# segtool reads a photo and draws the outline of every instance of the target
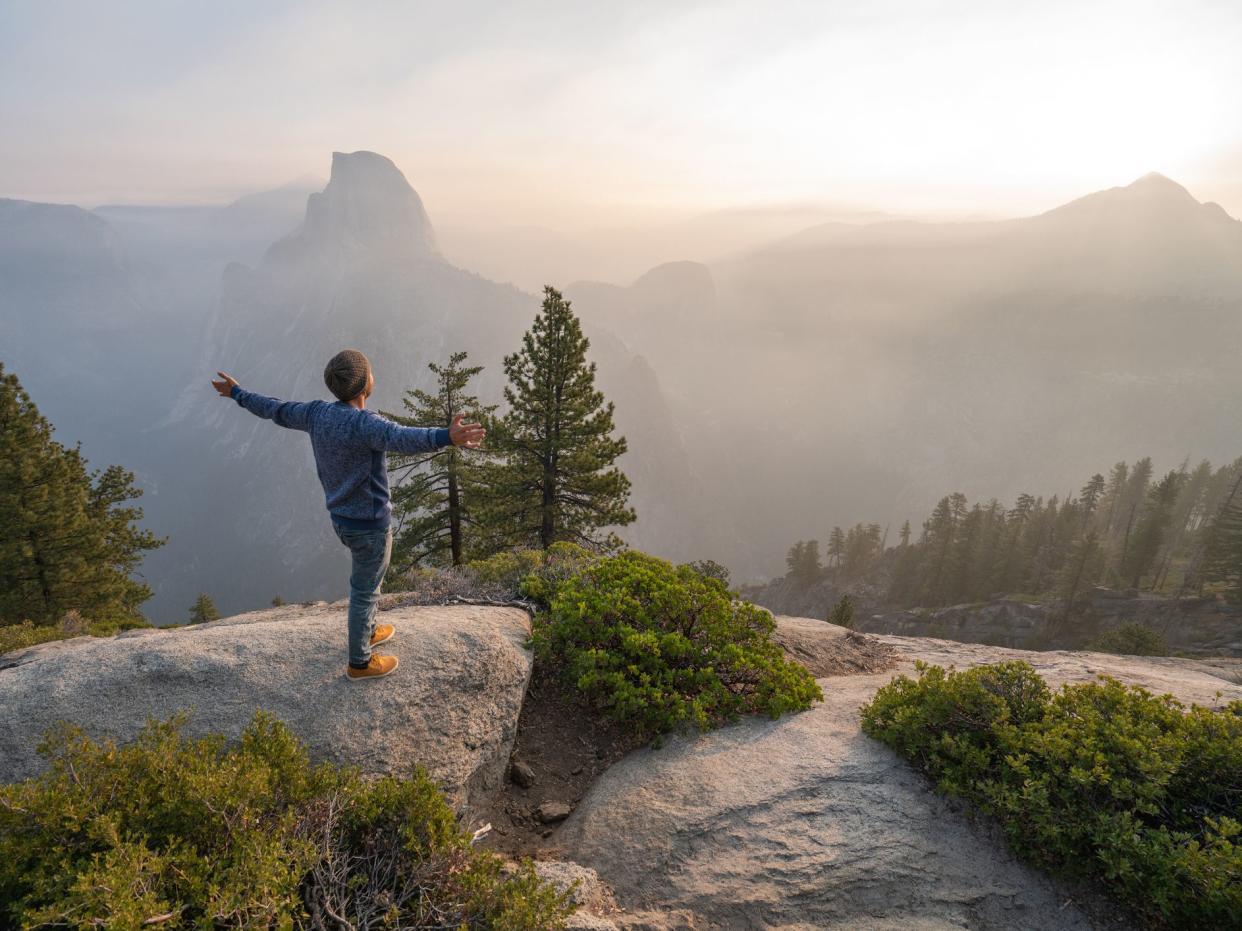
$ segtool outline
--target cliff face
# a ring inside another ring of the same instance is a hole
[[[360,151],[352,153],[333,152],[330,180],[323,191],[309,195],[303,224],[296,232],[273,245],[268,254],[268,261],[330,259],[334,253],[377,251],[412,258],[438,258],[439,254],[432,225],[418,194],[391,160],[374,152]]]

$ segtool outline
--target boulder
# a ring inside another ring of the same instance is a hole
[[[971,815],[961,803],[937,794],[930,782],[885,746],[861,733],[858,709],[898,672],[912,673],[914,659],[960,667],[1012,659],[1028,660],[1052,683],[1087,681],[1102,672],[1187,701],[1213,706],[1242,696],[1242,689],[1192,663],[1081,653],[1034,653],[955,642],[885,636],[876,638],[896,650],[899,666],[883,673],[819,678],[826,700],[808,711],[774,720],[752,718],[704,735],[672,737],[662,748],[636,751],[603,775],[554,838],[561,856],[597,871],[629,913],[666,914],[666,927],[762,927],[836,929],[1088,929],[1102,926],[1055,880],[1016,861],[989,820]],[[816,622],[781,618],[780,627],[795,629],[800,643],[813,650]],[[842,634],[823,624],[826,648]]]
[[[383,612],[379,619],[396,627],[396,636],[381,649],[400,658],[400,667],[386,679],[358,682],[346,680],[346,602],[286,606],[181,629],[132,631],[111,639],[81,638],[43,645],[0,657],[0,781],[18,780],[38,772],[44,763],[34,750],[45,730],[62,718],[84,728],[89,735],[126,741],[134,737],[147,720],[186,711],[188,733],[220,732],[235,738],[260,708],[282,720],[307,744],[313,759],[353,765],[367,774],[407,774],[420,763],[468,813],[502,785],[531,668],[532,656],[523,645],[529,633],[529,616],[518,608],[469,606],[403,607]]]

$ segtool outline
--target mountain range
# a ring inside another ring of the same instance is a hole
[[[974,497],[1075,491],[1064,484],[1121,459],[1150,455],[1166,470],[1188,456],[1231,460],[1241,449],[1235,412],[1242,403],[1242,224],[1163,176],[1153,174],[1027,218],[957,223],[829,222],[739,249],[734,231],[728,256],[707,262],[667,261],[626,284],[581,280],[563,284],[592,342],[600,386],[615,403],[640,520],[623,534],[633,544],[675,559],[712,558],[731,566],[739,581],[777,572],[787,544],[860,521],[916,524],[940,495],[959,489]],[[221,368],[254,390],[286,397],[322,397],[322,362],[344,345],[366,350],[376,367],[378,407],[398,411],[403,391],[430,385],[426,365],[462,348],[486,368],[477,385],[481,399],[500,400],[501,365],[539,309],[536,293],[485,278],[451,263],[418,194],[392,162],[372,152],[336,153],[322,191],[302,183],[216,208],[78,207],[0,200],[0,361],[15,371],[66,443],[79,441],[95,466],[116,462],[136,471],[149,524],[171,542],[148,558],[144,572],[157,591],[149,612],[158,621],[178,621],[197,591],[208,591],[230,612],[285,598],[339,597],[345,555],[329,532],[306,440],[254,419],[212,394],[206,379]]]

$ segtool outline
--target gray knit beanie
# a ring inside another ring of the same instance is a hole
[[[362,352],[355,349],[345,349],[333,356],[324,370],[324,380],[331,393],[341,401],[350,401],[365,390],[371,369],[368,359]]]

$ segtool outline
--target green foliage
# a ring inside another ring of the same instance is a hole
[[[536,618],[533,639],[538,659],[605,713],[643,736],[659,735],[685,724],[705,729],[749,712],[778,716],[787,711],[802,710],[823,697],[818,685],[804,667],[788,661],[771,637],[775,622],[767,611],[731,597],[724,582],[640,552],[631,551],[598,559],[553,586],[550,596],[545,582],[539,593],[550,606]]]
[[[503,393],[509,409],[503,418],[488,422],[489,445],[501,459],[485,464],[480,480],[480,508],[478,512],[485,552],[518,546],[546,548],[556,541],[571,541],[593,548],[616,548],[616,535],[599,536],[605,528],[633,523],[636,514],[628,504],[630,482],[614,463],[627,450],[624,437],[614,438],[613,407],[595,387],[595,364],[585,361],[589,344],[568,301],[555,289],[546,286],[542,308],[518,351],[505,357],[504,368],[509,381]]]
[[[545,552],[538,567],[524,577],[519,585],[519,594],[543,606],[549,606],[560,585],[588,566],[598,558],[593,552],[575,543],[560,541],[551,545]]]
[[[820,560],[819,542],[815,540],[796,542],[789,550],[786,556],[787,578],[800,588],[806,588],[819,581],[823,573],[823,567]]]
[[[123,630],[153,627],[143,619],[128,619],[117,621],[87,623],[78,616],[73,622],[74,612],[70,612],[57,624],[52,626],[44,625],[35,625],[28,621],[19,624],[0,626],[0,654],[26,648],[42,643],[66,639],[77,636],[88,635],[99,637],[111,636]]]
[[[696,560],[684,564],[701,575],[723,582],[727,588],[730,582],[730,572],[727,567],[710,559]]]
[[[565,895],[538,881],[527,863],[516,876],[504,878],[497,856],[473,848],[438,789],[421,769],[410,779],[365,780],[349,769],[310,765],[305,750],[281,723],[258,713],[235,747],[219,736],[185,739],[181,719],[149,724],[136,741],[125,747],[96,743],[68,725],[49,734],[40,748],[51,764],[46,774],[0,790],[0,928],[141,929],[384,927],[543,929],[560,927],[572,909]]]
[[[189,624],[198,624],[218,620],[221,616],[213,600],[207,593],[200,593],[194,604],[190,607],[189,618]]]
[[[855,610],[853,600],[847,595],[843,594],[841,598],[828,614],[827,622],[849,629],[855,629]]]
[[[1167,534],[1177,496],[1184,476],[1176,471],[1171,471],[1158,483],[1147,492],[1146,499],[1139,516],[1121,569],[1130,586],[1136,588],[1151,569]]]
[[[940,791],[965,797],[999,819],[1012,847],[1039,867],[1101,881],[1133,909],[1176,928],[1233,927],[1242,911],[1242,827],[1238,817],[1242,791],[1242,701],[1218,711],[1191,707],[1112,680],[1065,686],[1054,695],[1027,663],[1006,663],[953,672],[919,663],[917,680],[901,675],[880,690],[862,712],[863,730],[892,747],[934,779]]]
[[[28,621],[17,624],[0,626],[0,654],[25,648],[42,643],[66,638],[66,634],[57,626],[37,626]]]
[[[1147,625],[1140,623],[1125,623],[1102,633],[1085,647],[1089,650],[1125,655],[1144,656],[1169,656],[1169,649],[1164,637]]]
[[[1070,623],[1089,609],[1097,583],[1184,595],[1194,587],[1202,594],[1206,585],[1222,585],[1227,597],[1242,604],[1242,458],[1216,469],[1205,459],[1191,471],[1185,463],[1154,483],[1152,461],[1145,457],[1132,464],[1117,462],[1107,477],[1094,473],[1076,496],[1042,498],[1024,492],[1009,509],[996,500],[971,504],[960,492],[943,497],[924,524],[919,540],[911,542],[908,527],[901,528],[901,544],[890,559],[864,560],[864,565],[879,567],[877,582],[886,586],[889,601],[905,607],[946,605],[985,601],[1023,591],[1029,600],[1057,599],[1063,605],[1052,631],[1055,638],[1071,634]],[[847,540],[834,529],[828,550],[830,570],[850,578]]]
[[[519,548],[499,552],[483,559],[471,560],[466,566],[480,584],[502,587],[517,593],[520,585],[526,577],[543,566],[546,551],[538,549]]]
[[[470,502],[480,479],[479,451],[466,451],[452,445],[429,453],[390,456],[390,467],[399,480],[391,496],[397,521],[394,537],[393,566],[400,572],[419,565],[462,565],[469,550],[479,548],[478,541],[470,540],[476,521]],[[459,413],[486,421],[496,409],[496,405],[484,406],[468,390],[471,379],[483,370],[481,366],[463,366],[468,353],[455,352],[445,367],[431,362],[428,367],[438,377],[435,394],[420,390],[408,391],[402,403],[409,416],[387,415],[400,424],[449,428]]]
[[[143,518],[141,509],[127,504],[142,495],[133,485],[134,475],[117,466],[90,473],[78,447],[68,448],[52,439],[52,429],[13,375],[0,366],[0,528],[0,624],[13,624],[28,620],[36,624],[53,624],[72,609],[95,622],[139,618],[138,608],[151,594],[149,587],[132,579],[145,551],[159,547],[164,542],[135,524]]]
[[[1205,530],[1205,563],[1204,580],[1224,586],[1226,599],[1234,605],[1242,605],[1242,468],[1239,468],[1237,478],[1230,492]]]

